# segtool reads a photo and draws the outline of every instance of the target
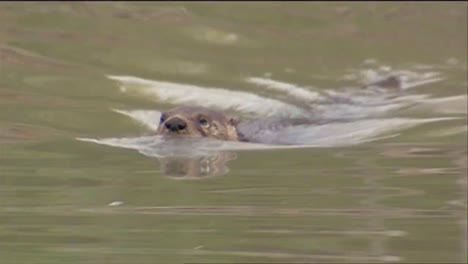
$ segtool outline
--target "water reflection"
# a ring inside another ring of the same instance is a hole
[[[237,155],[232,152],[219,152],[209,156],[191,157],[166,157],[158,158],[160,169],[162,174],[171,178],[181,180],[202,179],[225,175],[229,170],[227,166],[227,162],[236,159]]]

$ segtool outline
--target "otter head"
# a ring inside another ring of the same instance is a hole
[[[183,107],[178,107],[166,112],[161,113],[160,122],[157,132],[158,135],[197,137],[206,137],[224,140],[230,140],[237,141],[239,138],[236,127],[238,120],[228,116],[221,112],[215,111],[204,107],[182,106]]]

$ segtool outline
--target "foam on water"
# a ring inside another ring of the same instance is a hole
[[[322,96],[317,92],[311,91],[307,89],[303,88],[299,86],[283,82],[281,82],[267,78],[255,77],[250,77],[245,80],[250,83],[256,84],[267,89],[272,90],[283,92],[290,96],[291,96],[297,99],[307,100],[314,101],[312,100],[322,99]]]
[[[467,114],[468,110],[468,105],[467,94],[463,95],[453,96],[448,97],[438,98],[430,98],[422,100],[421,108],[422,107],[426,109],[431,109],[440,113],[451,114]]]
[[[259,87],[284,93],[302,105],[314,110],[314,114],[318,115],[322,118],[334,119],[339,118],[359,118],[377,116],[406,107],[421,101],[429,96],[424,94],[416,95],[396,95],[394,91],[387,89],[381,89],[377,87],[373,89],[362,89],[362,87],[348,87],[344,89],[329,89],[319,92],[315,91],[311,91],[304,87],[278,81],[269,78],[251,77],[246,79],[247,82],[256,84]],[[431,72],[418,74],[410,71],[390,71],[384,67],[383,68],[387,70],[384,74],[376,70],[364,70],[358,71],[359,79],[369,83],[375,82],[396,74],[401,78],[402,85],[401,89],[407,89],[439,81],[443,78],[437,77],[438,73]]]
[[[129,117],[151,129],[152,130],[157,130],[159,123],[161,113],[160,111],[146,110],[136,110],[128,111],[124,110],[112,109],[114,112],[122,114]]]

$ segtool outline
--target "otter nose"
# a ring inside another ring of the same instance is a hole
[[[175,132],[180,131],[185,129],[187,125],[185,121],[179,118],[175,117],[170,119],[165,122],[165,127],[169,130],[173,132]]]

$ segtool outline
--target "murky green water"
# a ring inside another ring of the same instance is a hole
[[[467,3],[187,3],[31,3],[0,3],[0,263],[170,263],[371,262],[467,262],[466,105],[446,104],[434,115],[429,110],[424,116],[450,116],[462,119],[423,125],[404,131],[395,137],[350,147],[240,151],[229,156],[225,175],[201,180],[179,180],[163,175],[160,162],[135,151],[77,141],[76,137],[123,137],[147,133],[147,129],[110,109],[168,109],[169,104],[123,94],[106,75],[130,75],[150,79],[263,93],[242,80],[251,76],[270,76],[282,81],[328,89],[357,84],[341,76],[370,58],[395,69],[418,63],[440,73],[445,80],[419,89],[438,97],[467,95]],[[408,111],[405,116],[418,116],[422,113]]]

